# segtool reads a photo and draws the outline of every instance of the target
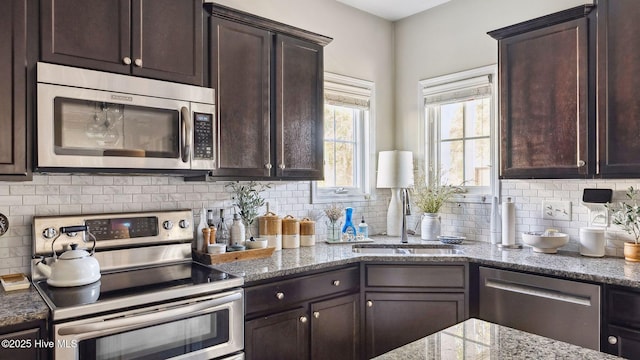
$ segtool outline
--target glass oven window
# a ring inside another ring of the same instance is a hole
[[[79,345],[79,359],[109,360],[144,359],[163,359],[193,352],[228,342],[229,338],[229,310],[225,309],[216,312],[148,327],[81,341]]]
[[[180,113],[176,110],[145,107],[130,105],[56,97],[54,101],[55,154],[67,155],[96,156],[118,156],[164,158],[178,158],[180,149]]]

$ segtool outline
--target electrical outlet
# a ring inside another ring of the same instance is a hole
[[[542,207],[543,213],[543,219],[555,220],[566,221],[571,221],[571,217],[572,213],[571,208],[571,201],[543,201]]]

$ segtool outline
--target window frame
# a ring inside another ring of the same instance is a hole
[[[355,171],[357,187],[352,188],[334,187],[318,187],[318,181],[311,181],[311,203],[320,203],[364,201],[372,198],[372,182],[373,174],[372,165],[375,160],[374,146],[375,112],[375,86],[373,82],[348,76],[324,72],[324,87],[325,93],[329,92],[335,96],[342,97],[346,100],[355,99],[368,102],[368,110],[363,110],[361,118],[356,121],[356,154],[358,166]]]
[[[439,156],[440,145],[439,120],[437,124],[427,116],[427,110],[426,97],[441,94],[451,94],[458,91],[490,85],[490,94],[491,98],[490,105],[490,156],[492,163],[490,167],[490,185],[486,187],[468,187],[462,186],[462,193],[456,194],[450,202],[471,203],[491,203],[492,197],[500,197],[499,168],[499,126],[497,110],[498,106],[497,88],[498,84],[497,66],[495,64],[423,80],[419,82],[420,93],[419,98],[421,108],[420,115],[421,137],[420,142],[424,161],[422,165],[427,181],[434,177],[433,173],[440,173]],[[464,101],[464,96],[460,96],[460,101]]]

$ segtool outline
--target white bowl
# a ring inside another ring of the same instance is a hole
[[[259,249],[266,248],[268,243],[267,240],[268,239],[254,238],[254,241],[246,241],[245,243],[249,249]]]
[[[545,253],[550,253],[548,254],[557,253],[558,248],[566,245],[569,240],[569,236],[567,234],[558,232],[551,232],[546,234],[543,232],[523,232],[523,242],[528,245],[532,247],[534,252]]]
[[[226,245],[224,244],[215,243],[213,244],[209,244],[207,247],[207,252],[210,254],[222,254],[226,252]]]

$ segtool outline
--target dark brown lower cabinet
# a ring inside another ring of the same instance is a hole
[[[250,286],[245,289],[246,318],[245,325],[245,359],[276,359],[353,360],[361,358],[360,331],[361,322],[360,318],[359,269],[356,265],[349,267]]]
[[[640,358],[640,292],[636,289],[612,286],[607,286],[605,289],[605,302],[603,318],[603,327],[601,335],[601,349],[608,353],[630,359],[636,359]]]
[[[422,293],[387,293],[367,292],[366,297],[366,308],[365,312],[366,324],[366,352],[368,358],[377,356],[453,325],[465,319],[465,297],[463,293],[442,294]]]
[[[298,308],[296,309],[282,312],[248,321],[245,324],[245,350],[247,359],[281,360],[285,360],[289,359],[294,360],[308,358],[308,343],[309,335],[308,316],[305,308]]]
[[[48,359],[47,347],[36,343],[39,341],[47,341],[45,326],[45,320],[22,323],[18,325],[0,328],[0,341],[2,341],[3,346],[0,347],[0,359],[28,359],[33,360]]]

